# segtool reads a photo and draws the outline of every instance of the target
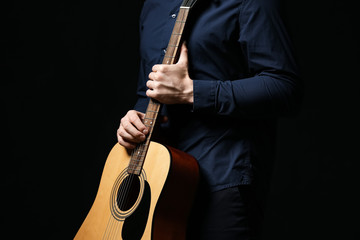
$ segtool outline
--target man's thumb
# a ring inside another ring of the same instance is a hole
[[[180,54],[178,62],[179,65],[179,63],[182,64],[186,64],[187,66],[188,62],[188,51],[186,45],[185,41],[184,43],[183,41],[181,48]]]

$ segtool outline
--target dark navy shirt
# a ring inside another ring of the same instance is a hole
[[[165,143],[191,154],[198,160],[203,179],[213,191],[244,184],[251,184],[265,167],[269,167],[274,156],[276,124],[275,119],[293,107],[298,89],[297,71],[290,42],[276,5],[273,0],[199,0],[191,10],[184,35],[189,55],[189,73],[194,85],[194,105],[165,105],[162,113],[168,116],[170,122],[160,125],[160,135],[165,139]],[[140,48],[141,58],[138,85],[138,100],[135,106],[136,110],[145,112],[148,102],[146,95],[146,81],[153,65],[161,63],[182,1],[178,0],[145,0],[140,17]]]

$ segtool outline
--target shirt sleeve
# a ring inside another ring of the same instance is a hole
[[[228,80],[194,80],[194,99],[193,112],[212,112],[216,114],[232,116],[234,115],[247,116],[272,116],[287,112],[298,102],[299,90],[299,80],[297,67],[294,58],[292,46],[284,25],[282,21],[276,1],[268,0],[244,0],[239,10],[239,24],[240,28],[238,42],[240,44],[242,51],[247,63],[248,77],[242,79]]]

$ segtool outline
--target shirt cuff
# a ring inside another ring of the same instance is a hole
[[[194,100],[193,107],[193,111],[196,112],[211,112],[211,113],[215,112],[215,97],[216,81],[210,80],[194,80],[193,83]]]

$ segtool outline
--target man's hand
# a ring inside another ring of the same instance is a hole
[[[148,128],[143,124],[142,120],[145,116],[146,115],[142,113],[134,110],[131,110],[127,112],[127,113],[121,120],[120,125],[117,131],[117,137],[119,144],[128,149],[134,149],[138,143],[139,143],[145,140],[146,136],[148,133]]]
[[[149,81],[147,81],[147,87],[149,88],[145,94],[149,97],[155,99],[162,103],[167,104],[193,104],[193,80],[189,78],[188,69],[188,60],[187,49],[184,43],[181,49],[180,57],[176,64],[169,65],[163,64],[158,64],[153,66],[152,71],[149,75]]]

